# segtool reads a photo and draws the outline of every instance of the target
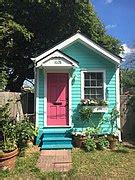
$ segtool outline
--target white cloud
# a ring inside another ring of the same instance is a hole
[[[117,27],[117,25],[115,24],[110,25],[112,24],[110,24],[105,27],[107,30],[110,29]]]
[[[122,45],[124,49],[124,53],[125,55],[135,53],[135,48],[131,48],[127,46],[129,45],[126,44],[124,44]]]
[[[121,56],[123,59],[123,63],[121,65],[122,68],[135,69],[135,47],[131,47],[133,48],[128,47],[128,45],[126,44],[121,45],[123,46],[124,50],[124,54],[121,55]]]
[[[105,4],[109,4],[113,2],[113,0],[106,0],[105,3]]]

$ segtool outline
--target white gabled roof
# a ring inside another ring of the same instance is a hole
[[[46,51],[42,54],[34,58],[30,58],[35,62],[36,62],[42,59],[47,56],[53,52],[57,50],[60,50],[66,47],[67,47],[72,44],[76,41],[78,41],[83,44],[87,46],[89,48],[95,51],[103,56],[104,56],[116,64],[120,64],[121,58],[115,55],[103,48],[98,45],[85,36],[80,33],[77,33],[74,35],[62,42],[50,49]]]
[[[57,67],[78,67],[78,63],[79,64],[77,61],[72,58],[68,56],[64,53],[58,50],[56,50],[45,57],[41,59],[36,62],[36,67],[41,67],[39,66],[48,67],[54,67],[52,66]]]

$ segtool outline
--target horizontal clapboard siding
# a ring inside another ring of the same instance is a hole
[[[83,45],[78,42],[77,42],[62,50],[65,53],[79,62],[79,68],[76,68],[73,73],[72,78],[73,76],[72,87],[72,110],[73,114],[72,115],[72,119],[74,126],[74,128],[81,128],[81,124],[79,120],[78,111],[77,109],[80,102],[81,96],[81,70],[85,70],[88,69],[92,70],[99,69],[104,69],[106,72],[106,99],[108,102],[109,109],[108,112],[110,112],[113,107],[116,106],[116,84],[115,65],[111,62],[110,62],[106,59],[102,57],[93,51],[89,49]],[[109,118],[108,121],[104,121],[104,122],[102,125],[102,133],[108,133],[110,130],[110,123]],[[95,115],[93,121],[96,123],[98,123],[100,116],[101,115]],[[109,113],[105,113],[104,116],[104,118],[108,118],[108,114]]]
[[[44,73],[42,69],[39,69],[39,77],[38,84],[39,82],[38,95],[38,128],[40,129],[44,127]]]

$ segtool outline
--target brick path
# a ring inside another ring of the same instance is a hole
[[[68,171],[72,168],[72,164],[71,151],[69,150],[42,150],[39,158],[37,163],[37,167],[44,171],[48,171],[49,172],[53,171],[64,172]]]

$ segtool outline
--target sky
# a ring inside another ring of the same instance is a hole
[[[107,33],[120,40],[124,47],[125,53],[130,53],[135,52],[135,48],[133,49],[132,47],[134,43],[135,45],[135,0],[89,0],[91,1],[98,16],[104,24],[106,28],[107,32]]]

